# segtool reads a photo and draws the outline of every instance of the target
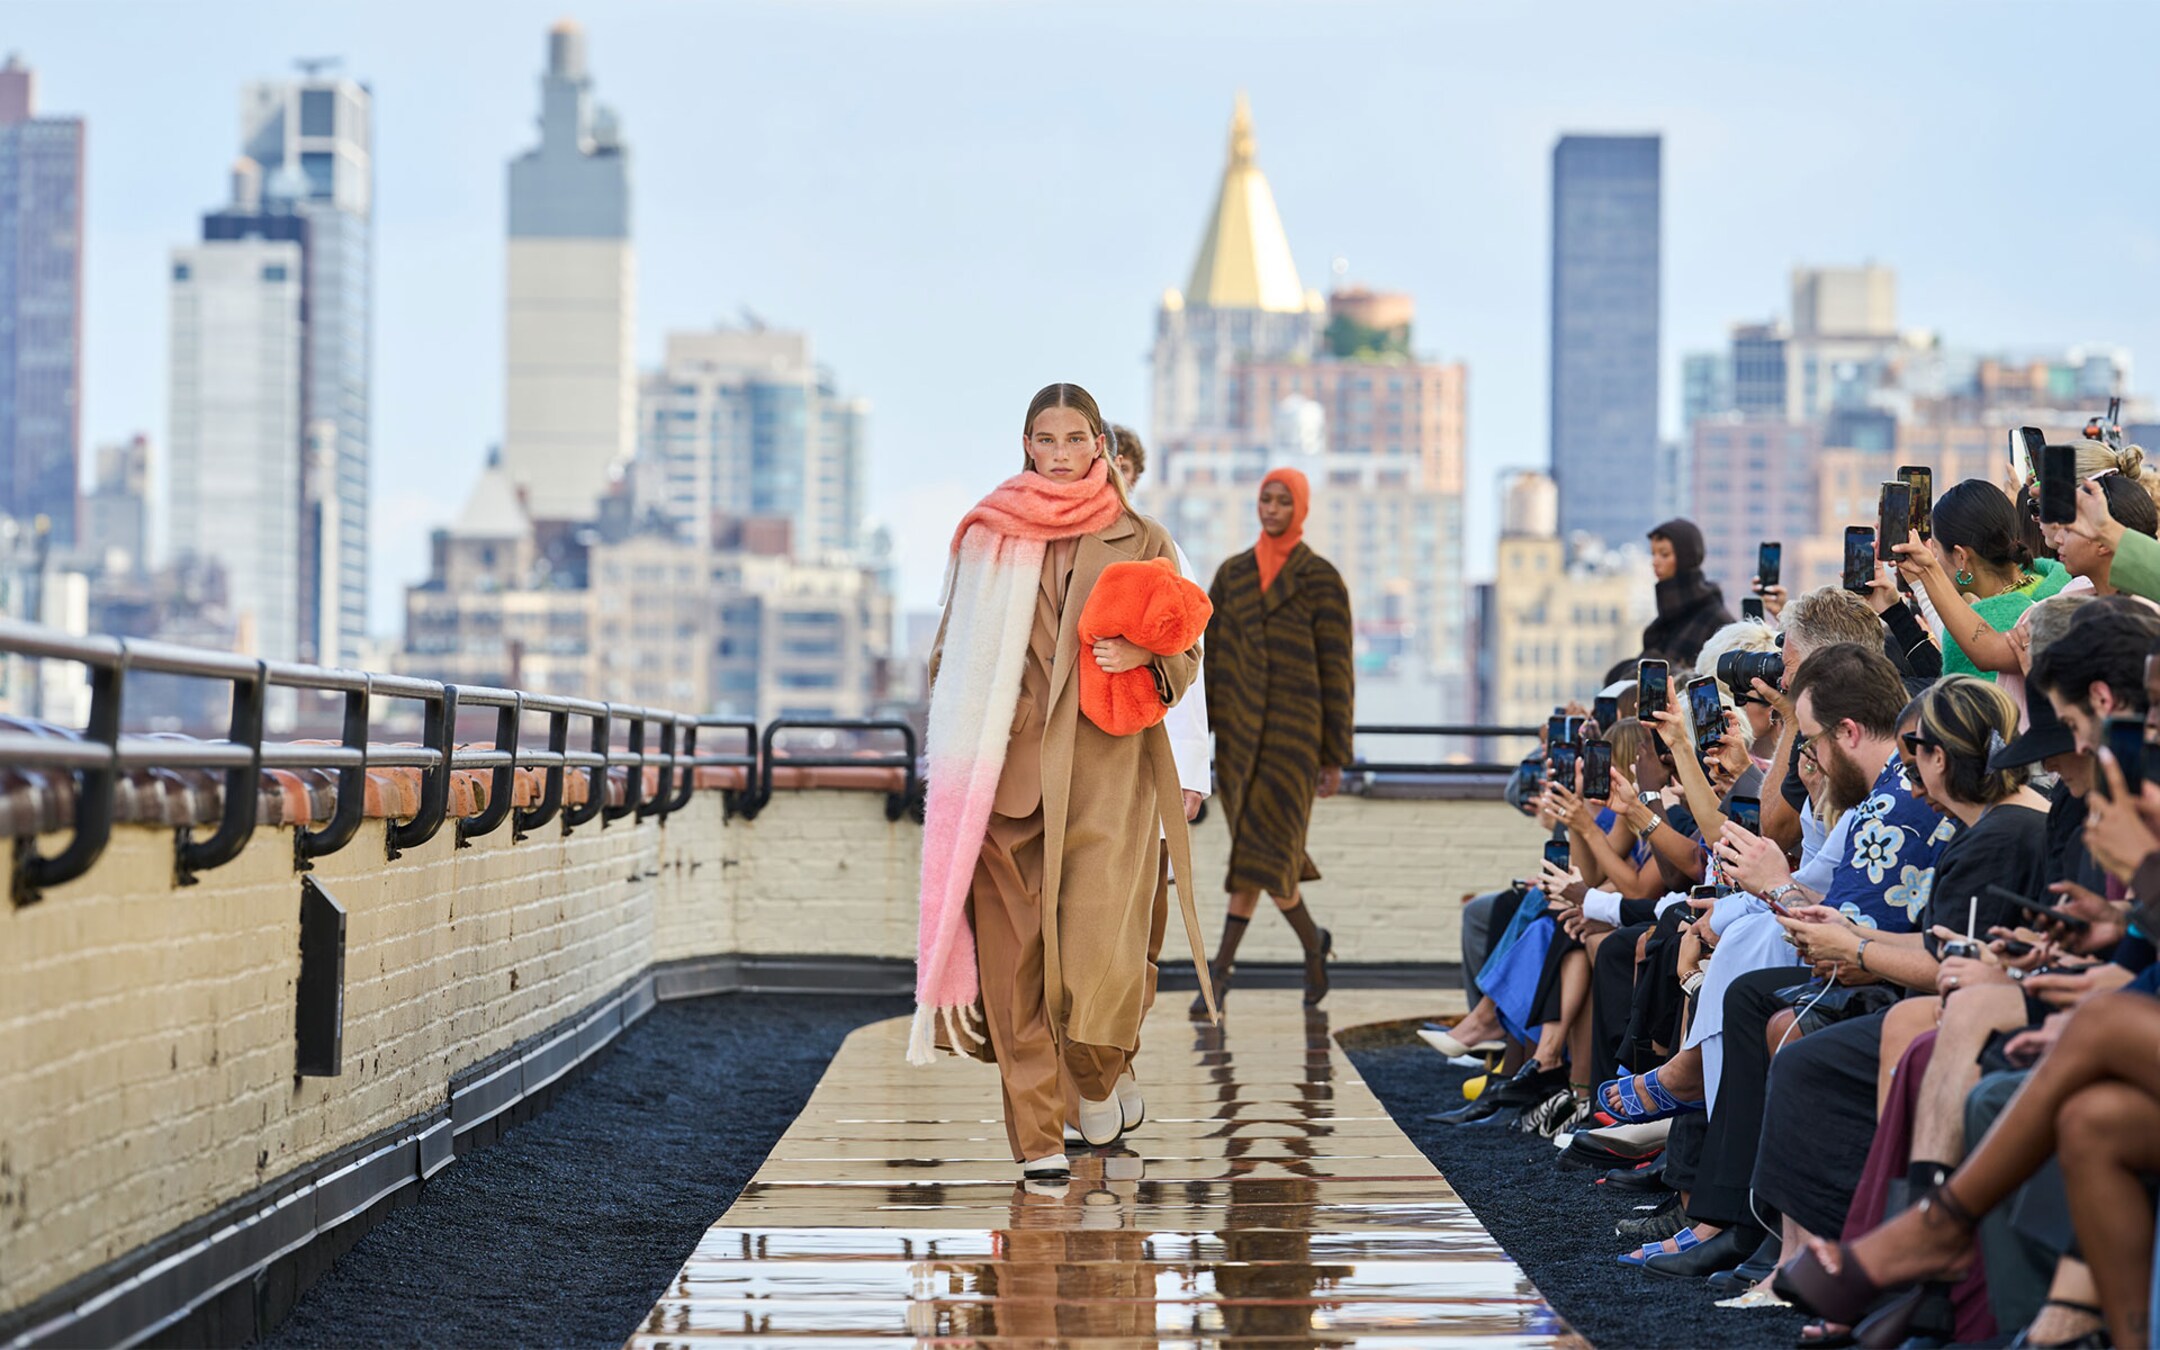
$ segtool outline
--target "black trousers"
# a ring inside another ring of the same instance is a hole
[[[1743,974],[1728,987],[1724,1012],[1725,1059],[1716,1108],[1710,1117],[1694,1173],[1688,1213],[1696,1221],[1731,1226],[1771,1218],[1768,1206],[1750,1206],[1751,1186],[1762,1135],[1771,1059],[1764,1037],[1770,1017],[1788,1006],[1775,992],[1804,980],[1806,974],[1791,967],[1775,967]]]
[[[1812,1234],[1834,1238],[1841,1232],[1877,1129],[1876,1097],[1885,1011],[1844,1020],[1795,1041],[1772,1061],[1759,1154],[1751,1181],[1758,1202],[1791,1218]]]
[[[1636,946],[1642,935],[1653,930],[1653,924],[1637,924],[1616,929],[1604,939],[1593,962],[1591,995],[1592,1059],[1587,1080],[1596,1085],[1615,1079],[1621,1062],[1636,1068],[1636,1059],[1622,1049],[1635,1000]]]

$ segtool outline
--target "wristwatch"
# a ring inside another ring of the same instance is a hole
[[[1797,883],[1787,882],[1771,889],[1763,894],[1763,899],[1782,905],[1788,895],[1796,893],[1799,889]]]

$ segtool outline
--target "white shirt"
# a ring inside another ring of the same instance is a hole
[[[1201,671],[1196,669],[1193,680],[1181,700],[1168,709],[1164,722],[1171,744],[1181,788],[1204,796],[1211,795],[1211,734],[1207,716],[1204,683]],[[1181,576],[1193,580],[1192,566],[1181,548],[1172,542]]]

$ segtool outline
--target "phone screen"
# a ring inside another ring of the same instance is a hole
[[[2015,429],[2010,435],[2010,450],[2016,481],[2022,485],[2037,476],[2045,442],[2044,434],[2040,429],[2028,426]]]
[[[2076,519],[2076,494],[2075,447],[2065,444],[2049,444],[2042,447],[2039,478],[2039,520],[2049,523],[2070,523]]]
[[[1638,718],[1648,725],[1652,714],[1666,709],[1669,699],[1669,664],[1662,660],[1645,660],[1638,664]]]
[[[1605,740],[1590,740],[1582,746],[1584,787],[1583,795],[1588,798],[1603,800],[1610,797],[1612,758],[1612,745]]]
[[[1543,860],[1562,872],[1567,872],[1570,868],[1570,846],[1566,841],[1556,840],[1548,840],[1543,849]]]
[[[1987,888],[1990,894],[2013,905],[2038,919],[2079,931],[2089,930],[2091,924],[2077,916],[2056,910],[2050,904],[2028,898],[1999,885],[1990,883]]]
[[[1869,589],[1874,576],[1876,560],[1875,530],[1865,526],[1848,526],[1845,533],[1844,561],[1842,583],[1845,589],[1863,593]]]
[[[1698,754],[1707,756],[1724,729],[1722,704],[1718,692],[1718,682],[1713,676],[1692,681],[1687,690],[1689,712],[1694,728]]]
[[[1757,579],[1759,589],[1765,589],[1780,583],[1782,547],[1779,541],[1764,541],[1759,543]]]
[[[1601,733],[1608,731],[1619,721],[1618,700],[1617,696],[1598,696],[1593,703],[1592,719]]]
[[[1556,715],[1549,718],[1547,723],[1546,734],[1548,746],[1557,745],[1566,740],[1565,730],[1566,718],[1560,715]]]
[[[1766,617],[1763,603],[1760,597],[1750,596],[1742,599],[1740,618],[1744,620],[1765,621]]]
[[[1761,805],[1758,797],[1736,797],[1729,799],[1727,811],[1728,817],[1750,833],[1761,834]]]
[[[2124,777],[2128,792],[2134,797],[2141,794],[2146,756],[2145,731],[2142,716],[2110,716],[2106,723],[2106,743]],[[2105,777],[2097,781],[2104,785]]]
[[[1897,476],[1907,483],[1910,489],[1909,531],[1912,537],[1922,541],[1932,538],[1932,470],[1922,466],[1900,466]]]
[[[1576,769],[1580,761],[1580,749],[1579,744],[1567,742],[1556,742],[1548,750],[1548,760],[1552,781],[1571,791],[1575,789]]]
[[[1906,542],[1910,532],[1912,491],[1910,484],[1900,481],[1882,483],[1879,494],[1877,539],[1879,554],[1883,559],[1894,562],[1897,558],[1896,545]]]

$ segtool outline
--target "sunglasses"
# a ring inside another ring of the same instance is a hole
[[[1900,734],[1899,740],[1907,751],[1916,756],[1921,748],[1943,748],[1942,743],[1929,737],[1922,731],[1916,730]]]

